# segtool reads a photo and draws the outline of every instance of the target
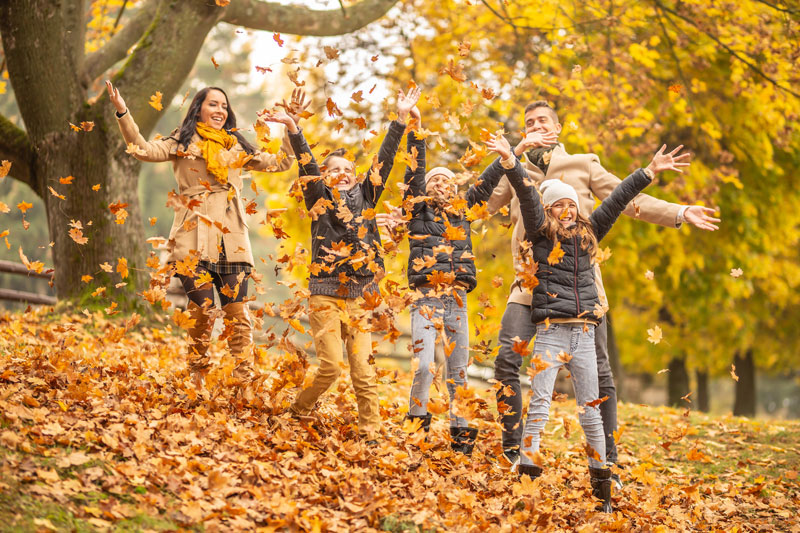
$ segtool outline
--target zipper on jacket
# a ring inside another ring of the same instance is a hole
[[[574,251],[574,291],[576,299],[576,317],[580,317],[580,303],[578,289],[577,285],[578,273],[578,252],[577,237],[573,237]]]

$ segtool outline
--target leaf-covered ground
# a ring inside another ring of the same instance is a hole
[[[338,531],[367,530],[512,531],[522,529],[640,531],[799,531],[800,500],[800,423],[709,417],[689,411],[622,404],[620,445],[625,487],[614,494],[615,514],[594,513],[575,405],[569,400],[556,400],[545,438],[545,476],[533,482],[519,480],[496,463],[500,443],[491,390],[471,389],[458,402],[481,429],[481,437],[471,458],[450,453],[444,416],[435,419],[428,443],[402,423],[410,381],[407,372],[391,369],[381,372],[381,408],[386,430],[379,445],[370,448],[357,438],[355,402],[347,378],[322,399],[318,424],[301,424],[284,414],[308,366],[299,349],[283,337],[272,338],[272,348],[262,350],[262,377],[245,389],[232,382],[221,344],[212,349],[221,362],[209,377],[208,392],[198,395],[185,375],[185,341],[167,326],[146,327],[131,319],[107,319],[100,313],[59,316],[31,313],[0,315],[0,529],[19,531],[76,530],[241,530]]]

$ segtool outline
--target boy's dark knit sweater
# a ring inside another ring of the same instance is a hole
[[[378,160],[363,181],[347,191],[336,190],[326,185],[321,177],[320,169],[301,131],[288,135],[299,165],[299,175],[316,177],[305,183],[303,191],[306,209],[313,211],[311,229],[312,263],[310,269],[309,289],[312,295],[325,295],[344,298],[360,298],[366,291],[377,291],[377,286],[374,282],[375,270],[384,268],[383,261],[380,251],[380,238],[375,218],[365,219],[362,211],[375,208],[384,189],[406,126],[394,120],[390,125],[378,154]],[[379,167],[380,185],[374,185],[370,179],[375,166]],[[311,160],[305,164],[300,163],[303,153],[311,155]]]

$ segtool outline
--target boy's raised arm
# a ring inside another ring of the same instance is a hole
[[[398,119],[391,123],[379,150],[377,163],[372,167],[363,183],[362,188],[365,197],[372,205],[376,205],[385,187],[386,182],[393,166],[394,160],[405,130],[405,125],[409,112],[416,104],[419,99],[421,92],[419,88],[415,87],[406,94],[398,90]],[[377,185],[372,182],[372,176],[376,166],[381,182]]]

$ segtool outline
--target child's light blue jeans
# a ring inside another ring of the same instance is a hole
[[[412,339],[414,356],[419,358],[419,364],[414,374],[409,403],[409,414],[415,416],[426,416],[430,389],[434,374],[435,345],[437,338],[441,339],[443,333],[448,345],[456,342],[449,356],[445,350],[445,378],[450,400],[450,427],[465,427],[469,424],[466,419],[453,415],[452,409],[456,388],[467,384],[467,369],[469,354],[469,334],[466,304],[466,292],[458,289],[457,294],[462,303],[461,307],[454,296],[448,295],[437,297],[424,296],[412,304],[411,312]]]
[[[549,410],[556,377],[561,366],[565,366],[571,375],[579,412],[579,420],[584,432],[587,444],[596,451],[600,458],[605,458],[605,442],[602,422],[599,407],[586,405],[598,399],[598,379],[595,346],[595,327],[589,323],[587,332],[582,324],[551,324],[547,327],[543,324],[537,325],[533,353],[535,359],[537,355],[550,365],[531,379],[532,394],[522,439],[521,456],[521,464],[532,465],[533,463],[526,453],[532,453],[538,451],[540,443],[540,436],[549,418]],[[589,456],[589,466],[593,468],[604,468],[604,463]],[[570,359],[565,364],[558,356],[563,352],[569,355],[562,360]]]

